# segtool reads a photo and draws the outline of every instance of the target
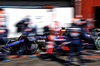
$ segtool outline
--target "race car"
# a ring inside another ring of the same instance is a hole
[[[33,53],[36,53],[37,49],[42,50],[44,53],[46,50],[47,40],[47,36],[41,35],[37,35],[33,36],[31,35],[27,37],[28,39],[32,44],[25,48],[25,53],[29,53],[30,49],[35,46],[35,50],[33,50]],[[88,44],[87,43],[85,40],[83,43],[83,48],[86,49],[99,49],[100,48],[99,41],[100,43],[99,39],[100,41],[100,37],[92,35],[94,34],[93,33],[89,34],[86,34],[87,36],[92,37],[94,38],[90,41],[92,42]],[[8,46],[10,49],[11,54],[16,54],[18,50],[21,46],[20,41],[21,43],[21,37],[18,37],[14,38],[9,38],[9,40],[6,45],[8,45]],[[64,41],[59,39],[55,39],[55,41],[57,44],[55,48],[54,49],[57,53],[61,53],[62,55],[65,54],[66,50],[66,46],[65,49],[63,45],[63,47],[61,47],[61,43],[63,43],[67,45],[68,46],[68,43],[69,45],[70,41]],[[68,47],[67,47],[67,51],[68,51]],[[59,37],[61,36],[58,37],[60,38],[63,36]],[[64,35],[66,34],[65,32]]]
[[[27,39],[31,44],[27,44],[27,48],[26,46],[25,49],[23,50],[25,50],[24,54],[28,54],[32,49],[33,54],[36,53],[37,49],[43,50],[43,49],[45,46],[45,42],[46,36],[28,36]],[[21,35],[20,37],[12,38],[8,38],[8,42],[7,40],[5,47],[4,45],[4,48],[9,48],[10,50],[9,49],[10,53],[11,54],[16,54],[22,45],[23,44],[24,44],[26,40],[21,38],[23,37]]]

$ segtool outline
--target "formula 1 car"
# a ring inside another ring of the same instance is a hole
[[[23,50],[25,50],[24,54],[27,54],[31,51],[34,53],[32,54],[36,53],[37,49],[41,49],[42,50],[44,46],[45,48],[45,42],[46,36],[28,36],[27,39],[31,44],[27,44],[27,47]],[[9,49],[10,53],[11,54],[16,54],[18,50],[19,50],[22,45],[23,44],[24,44],[26,40],[21,38],[23,37],[21,35],[20,37],[12,38],[8,38],[8,41],[6,41],[6,46],[5,44],[4,48],[9,48],[10,50]]]
[[[45,40],[47,40],[47,36],[41,35],[37,35],[35,36],[28,36],[27,39],[31,42],[31,46],[30,44],[29,46],[25,48],[25,53],[29,53],[29,51],[35,47],[35,50],[34,48],[33,53],[36,53],[37,49],[42,50],[44,53],[46,50],[47,41]],[[6,47],[9,47],[10,49],[11,54],[16,54],[18,50],[21,46],[21,44],[20,44],[22,41],[21,37],[17,37],[15,38],[9,38],[9,40],[6,45]],[[82,43],[84,44],[83,47],[85,49],[99,49],[100,48],[99,44],[100,40],[99,42],[100,38],[96,35],[98,34],[95,35],[93,34],[97,32],[94,32],[92,33],[91,31],[91,34],[85,34],[88,36],[92,36],[93,38],[90,44],[85,45],[87,42]],[[59,52],[61,55],[62,55],[66,53],[66,50],[63,46],[62,48],[60,44],[62,43],[60,42],[64,42],[63,41],[59,42],[59,41],[57,38],[55,41],[57,44],[55,48],[54,49],[58,55]],[[66,42],[65,40],[65,42],[67,45],[68,46],[68,45],[70,42],[68,41]],[[68,47],[67,48],[67,52],[68,51]]]

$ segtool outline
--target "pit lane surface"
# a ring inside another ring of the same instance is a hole
[[[42,59],[41,60],[38,56],[40,55],[36,54],[38,55],[35,54],[35,57],[29,57],[29,55],[23,55],[23,56],[19,58],[15,58],[15,56],[11,56],[7,57],[12,61],[8,62],[2,62],[1,60],[0,65],[1,66],[64,66],[66,64],[65,59],[68,57],[64,56],[60,56],[56,58]],[[100,66],[100,53],[96,53],[94,50],[93,52],[89,53],[94,55],[91,56],[87,55],[83,55],[85,62],[86,65],[89,66]],[[77,60],[78,59],[74,58],[74,64],[70,66],[78,66]]]

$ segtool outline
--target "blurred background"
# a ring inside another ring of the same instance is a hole
[[[99,25],[99,21],[100,21],[99,17],[100,13],[99,14],[100,7],[99,9],[100,4],[99,3],[100,1],[98,0],[87,0],[89,1],[85,0],[27,0],[29,1],[25,0],[0,0],[0,8],[5,12],[2,14],[5,14],[5,18],[3,19],[5,19],[4,23],[7,27],[8,28],[10,33],[14,33],[16,29],[15,24],[19,22],[17,21],[19,21],[26,17],[25,16],[29,15],[30,21],[32,23],[31,26],[35,26],[42,27],[51,23],[54,21],[58,21],[60,25],[60,27],[65,26],[63,27],[68,26],[70,26],[69,22],[70,23],[71,23],[71,19],[74,18],[75,15],[77,15],[81,14],[85,20],[86,19],[90,21],[89,22],[91,26],[91,28],[93,27],[100,28]],[[9,37],[11,36],[10,34]],[[42,22],[42,26],[41,24]]]
[[[4,23],[1,25],[5,25],[9,31],[8,36],[8,38],[15,37],[19,37],[21,35],[19,31],[16,35],[16,33],[18,26],[16,26],[17,24],[18,23],[28,17],[29,19],[30,24],[27,26],[32,27],[37,27],[37,32],[40,32],[39,28],[40,30],[41,28],[41,33],[43,32],[42,28],[47,25],[54,27],[54,23],[55,21],[59,23],[58,25],[59,29],[62,27],[69,27],[72,19],[74,16],[74,6],[72,5],[73,3],[73,1],[69,0],[58,0],[60,1],[54,0],[33,0],[35,1],[31,0],[26,1],[22,0],[21,1],[15,0],[16,1],[8,0],[2,0],[4,1],[0,1],[0,7],[2,10],[4,12],[0,14],[4,14]]]

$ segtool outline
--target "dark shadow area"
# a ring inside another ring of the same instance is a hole
[[[95,21],[96,19],[95,26],[96,28],[100,28],[100,7],[95,7]]]
[[[48,61],[52,61],[62,64],[62,66],[69,66],[69,63],[69,62],[64,60],[52,55],[50,56],[45,55],[43,58],[43,55],[41,59],[41,57],[39,57],[40,59],[46,61],[44,60]],[[92,63],[96,62],[96,60],[86,59],[84,59],[84,63]],[[74,63],[70,64],[71,65],[76,66],[80,66],[77,64]],[[50,59],[51,60],[46,60],[46,59]],[[75,61],[73,62],[77,62],[79,61]],[[75,58],[76,58],[76,57],[75,56]],[[66,57],[66,59],[67,59],[67,58]]]
[[[86,63],[90,63],[97,62],[95,60],[85,59],[84,58],[84,62]]]
[[[5,7],[9,6],[13,7],[14,6],[26,6],[24,7],[29,6],[33,6],[31,7],[38,6],[54,6],[67,7],[71,7],[72,5],[71,4],[71,0],[1,0],[3,1],[0,0],[0,6],[4,6],[2,7],[7,6]]]

